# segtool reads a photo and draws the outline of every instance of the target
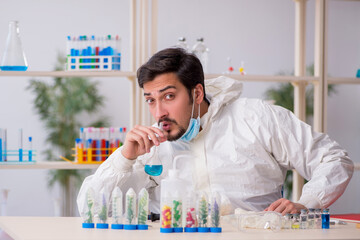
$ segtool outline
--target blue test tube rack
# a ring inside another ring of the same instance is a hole
[[[35,156],[36,158],[36,150],[31,150],[20,149],[16,150],[10,150],[2,151],[1,154],[0,160],[0,164],[32,164],[36,163]],[[5,160],[3,156],[6,156],[6,160]]]

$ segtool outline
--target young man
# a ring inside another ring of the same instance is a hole
[[[177,168],[181,170],[181,177],[187,180],[195,192],[204,191],[208,193],[218,191],[222,196],[223,204],[230,213],[235,208],[257,211],[267,210],[281,212],[282,214],[299,212],[302,208],[324,208],[332,204],[344,191],[353,174],[353,164],[343,149],[325,134],[313,132],[310,126],[299,120],[289,111],[278,106],[269,105],[260,100],[239,98],[242,88],[241,83],[232,79],[222,77],[204,82],[204,76],[200,60],[180,49],[171,48],[160,51],[138,70],[137,76],[140,87],[144,89],[144,95],[151,113],[158,123],[153,126],[136,126],[128,132],[123,146],[115,151],[98,169],[95,174],[86,178],[79,193],[78,200],[79,210],[82,211],[87,188],[92,187],[97,193],[103,188],[109,192],[117,185],[125,192],[132,186],[137,192],[144,186],[150,191],[151,203],[150,207],[153,212],[159,212],[160,181],[167,175],[167,170],[172,167],[172,160],[177,154],[186,152],[189,157],[177,162]],[[282,198],[281,192],[286,173],[289,169],[296,169],[308,182],[304,186],[301,198],[297,203]],[[156,177],[147,175],[144,171],[144,166],[154,154],[155,148],[164,168],[163,174]]]

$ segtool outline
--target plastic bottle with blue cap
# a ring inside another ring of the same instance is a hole
[[[85,228],[94,228],[94,211],[95,195],[94,191],[91,187],[87,190],[86,194],[86,198],[83,204],[84,204],[80,213],[81,216],[83,220],[82,227]]]
[[[149,195],[146,189],[144,188],[142,188],[139,193],[138,196],[138,219],[137,217],[138,222],[137,229],[140,230],[148,230],[148,225],[145,223],[147,223],[149,208]]]
[[[173,169],[168,170],[169,175],[161,181],[161,201],[160,199],[161,214],[160,218],[161,224],[160,232],[165,233],[169,233],[174,232],[173,224],[175,211],[174,210],[175,202],[179,202],[176,206],[177,213],[181,212],[181,217],[183,212],[182,205],[187,188],[186,183],[183,179],[179,178],[179,170],[176,169],[176,163],[178,159],[182,157],[186,157],[186,155],[178,155],[174,157],[173,165]],[[182,231],[182,223],[180,227],[174,231]],[[180,203],[181,201],[181,208],[179,208]]]
[[[188,191],[186,196],[184,212],[185,223],[185,227],[184,231],[187,232],[198,232],[197,223],[196,204],[196,196],[194,191]]]
[[[136,220],[136,194],[132,187],[127,191],[125,199],[125,220],[124,229],[127,230],[135,230],[137,229]]]
[[[198,232],[210,232],[210,228],[208,226],[208,209],[209,207],[207,194],[205,192],[201,192],[198,199],[198,208],[197,206],[198,212]]]
[[[112,220],[111,229],[123,229],[122,219],[123,213],[123,196],[122,192],[119,187],[115,187],[115,188],[112,192],[112,197],[111,195],[112,201],[111,200],[112,208]]]
[[[100,192],[100,196],[99,203],[100,207],[98,209],[97,213],[99,221],[96,225],[96,228],[103,229],[108,229],[109,227],[108,222],[107,224],[108,218],[108,199],[104,189],[103,188]]]
[[[210,205],[210,219],[211,217],[210,226],[210,232],[212,232],[217,233],[222,232],[221,224],[220,223],[221,203],[221,199],[219,194],[217,193],[219,192],[213,192],[211,196]]]

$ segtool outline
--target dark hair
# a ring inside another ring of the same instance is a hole
[[[205,96],[204,74],[202,66],[200,61],[195,55],[188,53],[183,49],[179,48],[168,48],[158,52],[154,55],[144,64],[139,68],[137,72],[138,84],[142,89],[144,84],[155,79],[159,75],[166,73],[175,73],[179,79],[182,84],[187,88],[191,101],[193,99],[191,91],[196,85],[200,83],[203,87],[204,91],[204,100],[208,102]]]

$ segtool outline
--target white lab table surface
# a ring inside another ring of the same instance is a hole
[[[254,229],[244,232],[240,232],[235,228],[230,225],[223,224],[223,233],[160,233],[159,229],[161,225],[157,222],[153,223],[149,222],[149,230],[123,230],[101,229],[84,229],[81,227],[82,223],[82,219],[78,217],[0,217],[0,228],[4,231],[11,237],[16,240],[54,240],[58,239],[64,240],[71,239],[76,240],[87,239],[85,240],[100,239],[105,240],[109,239],[144,240],[169,240],[173,239],[180,240],[195,240],[207,239],[205,240],[220,239],[226,240],[235,239],[239,239],[243,240],[248,239],[360,239],[360,229],[357,229],[354,223],[349,223],[346,225],[331,225],[331,229],[282,230],[278,232],[274,232],[270,230],[264,230]]]

